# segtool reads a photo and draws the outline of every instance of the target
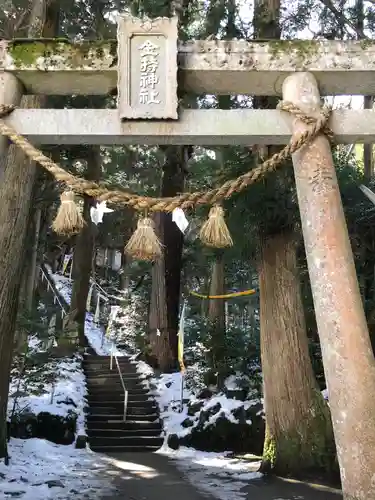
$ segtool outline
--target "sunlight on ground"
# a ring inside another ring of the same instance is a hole
[[[252,481],[261,479],[263,475],[258,472],[259,462],[251,462],[241,459],[228,457],[225,453],[205,452],[200,451],[190,448],[182,447],[176,451],[163,447],[156,453],[165,455],[174,460],[177,467],[189,481],[193,485],[200,490],[220,500],[238,500],[246,498],[246,493],[242,490]]]
[[[124,461],[110,457],[106,457],[105,460],[107,462],[111,465],[126,472],[144,479],[152,479],[159,476],[161,474],[153,468],[137,463]]]

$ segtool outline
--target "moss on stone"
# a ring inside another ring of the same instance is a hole
[[[366,50],[369,48],[375,48],[375,40],[365,39],[360,41],[360,46],[362,50]]]
[[[11,56],[16,67],[30,66],[35,65],[38,58],[43,57],[45,49],[45,43],[36,41],[31,42],[25,41],[11,41],[8,47],[8,51]]]
[[[117,42],[113,40],[99,41],[88,41],[80,43],[72,43],[67,39],[39,40],[16,39],[8,43],[8,52],[12,59],[13,64],[17,68],[33,67],[42,65],[46,69],[54,69],[60,66],[68,67],[71,66],[73,70],[80,67],[113,66],[113,61],[117,59]]]
[[[263,461],[276,473],[298,475],[308,471],[317,470],[330,474],[334,471],[336,453],[330,416],[328,407],[318,390],[313,404],[310,410],[310,419],[301,422],[301,426],[287,431],[281,429],[279,435],[275,436],[270,435],[268,429],[266,433],[263,456]]]
[[[78,43],[73,43],[69,40],[61,38],[54,39],[14,39],[8,43],[8,53],[11,57],[11,62],[17,70],[36,67],[44,70],[66,68],[78,69],[83,68],[102,69],[111,68],[117,65],[117,40],[105,40],[85,41]],[[308,66],[321,50],[321,42],[312,40],[265,40],[249,46],[250,50],[248,53],[249,65],[255,66],[254,57],[257,47],[261,47],[269,53],[272,60],[276,61],[286,56],[295,64],[297,69]],[[375,46],[375,40],[363,40],[359,42],[362,51]],[[230,54],[232,45],[227,41],[224,51]],[[245,53],[242,64],[247,65]]]
[[[291,41],[287,40],[273,40],[268,43],[269,49],[271,55],[273,59],[278,59],[283,56],[292,54],[298,58],[302,64],[307,64],[312,57],[317,55],[320,49],[320,45],[317,41],[305,40],[295,40]]]

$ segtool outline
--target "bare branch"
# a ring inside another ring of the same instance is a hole
[[[323,5],[333,14],[342,27],[349,26],[356,34],[358,38],[363,39],[367,39],[367,37],[362,29],[355,25],[348,19],[346,17],[340,10],[338,10],[331,0],[320,0]],[[375,0],[374,0],[374,4],[375,4]]]

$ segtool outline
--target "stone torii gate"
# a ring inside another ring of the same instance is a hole
[[[349,94],[372,95],[374,91],[375,59],[375,43],[367,41],[279,41],[275,42],[211,41],[177,42],[177,19],[140,20],[128,17],[119,17],[118,41],[100,41],[77,43],[61,40],[24,40],[2,41],[0,47],[0,104],[19,104],[23,92],[43,95],[104,94],[118,92],[118,109],[17,109],[3,121],[35,144],[123,144],[252,145],[257,144],[276,145],[287,144],[293,134],[298,134],[310,128],[302,121],[278,110],[178,110],[177,88],[194,93],[268,95],[280,95],[309,115],[320,116],[320,91],[322,95]],[[307,258],[317,320],[345,499],[373,499],[375,495],[375,366],[329,142],[323,134],[292,155]],[[375,143],[375,113],[370,110],[341,110],[332,112],[330,126],[338,143]],[[0,155],[5,155],[7,141],[1,138]]]

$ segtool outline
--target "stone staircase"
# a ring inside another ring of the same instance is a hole
[[[136,370],[136,366],[127,357],[118,357],[118,362],[128,395],[127,413],[125,422],[123,421],[124,399],[124,393],[116,363],[113,358],[113,369],[110,371],[110,356],[86,355],[83,362],[87,382],[88,396],[87,433],[90,446],[93,451],[102,452],[117,452],[154,451],[160,448],[163,442],[161,434],[162,429],[159,417],[158,408],[155,402],[148,393],[148,389],[143,386],[140,375]]]

